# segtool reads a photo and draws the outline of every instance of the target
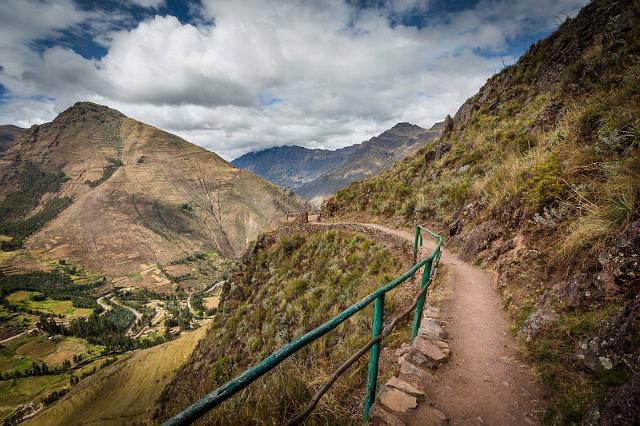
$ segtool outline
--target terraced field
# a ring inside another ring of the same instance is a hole
[[[27,333],[5,342],[0,347],[0,371],[4,376],[5,380],[0,380],[0,420],[12,413],[18,406],[32,401],[55,390],[68,386],[70,375],[80,376],[87,371],[93,369],[101,360],[91,361],[82,366],[66,371],[52,371],[62,366],[65,361],[72,363],[75,356],[80,356],[85,360],[90,360],[100,356],[102,350],[101,346],[92,345],[81,339],[61,336],[50,338],[42,334],[33,335]],[[53,374],[27,377],[14,377],[14,373],[19,372],[23,373],[31,368],[34,362],[38,364],[45,363]]]

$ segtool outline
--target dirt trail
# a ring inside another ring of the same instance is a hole
[[[462,261],[448,250],[443,250],[441,261],[447,268],[447,278],[443,289],[446,293],[439,320],[443,322],[451,352],[451,360],[434,372],[434,378],[425,384],[425,392],[438,408],[446,414],[451,424],[492,425],[517,425],[536,424],[537,413],[542,404],[541,392],[527,366],[517,352],[515,339],[507,329],[507,318],[499,303],[499,299],[493,287],[493,278],[491,274]],[[428,404],[421,404],[408,419],[409,425],[426,425],[433,424]],[[408,232],[390,228],[378,224],[360,223],[366,226],[413,241],[413,236]],[[434,243],[425,238],[423,251],[430,254]]]

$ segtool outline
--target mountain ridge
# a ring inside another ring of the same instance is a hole
[[[13,142],[17,136],[24,132],[26,129],[14,125],[8,124],[10,125],[0,125],[0,154],[8,149]]]
[[[406,122],[400,122],[382,133],[363,142],[334,150],[304,148],[298,145],[288,145],[247,153],[235,159],[231,163],[292,190],[318,206],[324,198],[353,181],[372,175],[391,166],[398,161],[420,148],[420,144],[436,136],[442,129],[444,123],[437,123],[429,129],[424,129],[417,125]]]

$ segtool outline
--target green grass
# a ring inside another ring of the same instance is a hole
[[[17,334],[17,332],[28,329],[36,320],[34,316],[25,313],[9,311],[4,306],[0,306],[0,331],[7,337],[11,334]]]
[[[330,318],[398,274],[401,263],[395,254],[357,233],[338,231],[276,236],[267,234],[258,239],[255,252],[238,268],[230,290],[214,318],[212,328],[184,369],[179,372],[176,380],[165,390],[163,401],[166,411],[176,410],[219,385],[265,357],[283,345]],[[280,424],[306,403],[315,388],[334,368],[366,342],[370,333],[372,308],[368,307],[345,322],[332,332],[302,349],[279,367],[221,406],[206,419],[210,422],[226,424],[230,418],[241,424]],[[328,424],[353,421],[360,414],[367,361],[363,358],[332,388],[312,417],[311,423]],[[400,307],[392,293],[386,297],[386,314],[390,319]],[[387,345],[399,345],[408,332],[409,324],[388,338]]]
[[[143,281],[144,277],[140,274],[138,273],[131,273],[126,276],[132,281],[135,282],[139,282]]]
[[[82,339],[71,337],[65,337],[59,336],[55,338],[51,339],[45,335],[39,334],[35,336],[25,335],[5,343],[0,350],[0,372],[5,373],[13,371],[23,371],[29,369],[34,361],[38,361],[45,362],[48,366],[53,367],[61,365],[64,360],[72,360],[73,355],[82,355],[86,358],[100,354],[103,347],[98,345],[92,345]]]
[[[9,380],[0,382],[0,406],[7,405],[16,405],[28,402],[45,391],[50,390],[57,385],[67,384],[68,380],[65,374],[57,375],[38,376]]]
[[[48,298],[61,301],[70,299],[74,307],[81,308],[90,308],[94,309],[98,307],[94,297],[92,295],[93,291],[105,282],[101,279],[93,279],[90,275],[84,274],[75,283],[67,272],[57,270],[49,272],[33,271],[17,274],[0,275],[0,294],[5,297],[17,291],[28,291],[41,293]],[[31,302],[27,300],[20,301],[26,304]]]
[[[511,326],[511,330],[514,335],[518,332],[525,321],[535,310],[535,304],[533,300],[526,300],[519,305],[516,312],[513,324]],[[503,308],[507,308],[510,303],[509,299],[503,299],[502,304]]]
[[[22,336],[12,340],[4,345],[0,351],[0,372],[5,373],[14,372],[18,371],[23,372],[31,368],[34,361],[40,361],[44,357],[55,351],[55,344],[51,343],[43,336],[36,337],[26,336]]]
[[[43,300],[32,300],[32,296],[41,294],[37,292],[23,291],[18,291],[7,296],[6,299],[13,304],[28,309],[57,315],[74,316],[89,316],[93,311],[93,309],[87,308],[75,308],[71,300],[57,300],[46,298]]]

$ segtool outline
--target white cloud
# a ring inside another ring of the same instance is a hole
[[[421,29],[391,24],[390,16],[405,11],[425,11],[434,6],[427,1],[397,0],[383,7],[356,10],[340,0],[306,1],[214,0],[203,2],[199,24],[183,24],[171,16],[157,16],[147,19],[131,30],[107,31],[99,36],[108,46],[108,54],[100,60],[88,60],[68,49],[54,47],[39,55],[27,47],[29,40],[53,34],[58,28],[74,25],[84,17],[67,2],[59,2],[69,10],[69,15],[40,23],[31,35],[12,29],[7,31],[17,43],[0,43],[0,62],[4,67],[0,81],[15,99],[28,99],[30,107],[14,108],[12,100],[0,108],[0,120],[34,122],[53,117],[50,99],[40,100],[31,97],[44,95],[54,100],[58,112],[80,99],[104,103],[140,120],[177,133],[230,159],[252,149],[285,144],[335,148],[365,140],[402,120],[428,126],[454,112],[503,62],[512,63],[515,57],[481,57],[477,49],[499,52],[512,37],[547,31],[557,25],[556,16],[575,13],[586,0],[542,0],[534,5],[524,0],[483,0],[473,9],[437,17]],[[110,28],[105,17],[92,18]]]
[[[57,31],[79,23],[86,18],[86,14],[76,8],[71,0],[42,1],[38,0],[8,0],[0,2],[0,46],[18,46],[29,41],[42,38],[55,36]]]

